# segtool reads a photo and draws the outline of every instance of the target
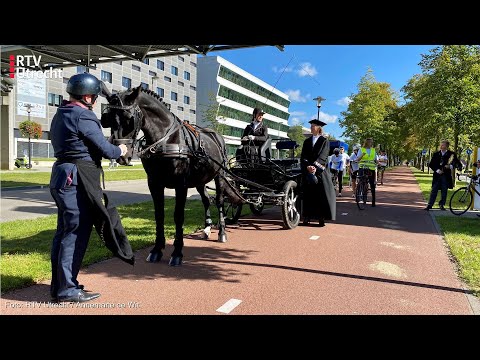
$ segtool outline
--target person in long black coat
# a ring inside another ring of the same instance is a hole
[[[264,124],[263,120],[263,116],[265,113],[262,109],[258,108],[254,108],[252,116],[252,122],[246,126],[242,135],[241,142],[243,146],[244,153],[249,157],[256,156],[261,156],[260,151],[263,144],[267,141],[268,137],[268,127]],[[270,154],[268,150],[266,157],[270,158]]]
[[[433,170],[432,187],[429,201],[425,210],[429,210],[432,208],[437,196],[438,190],[441,190],[441,199],[439,202],[440,209],[445,211],[445,207],[448,189],[453,189],[453,179],[452,174],[453,170],[458,164],[458,160],[456,154],[448,149],[449,147],[449,141],[445,140],[441,142],[439,151],[434,153],[430,162],[429,163],[429,167]]]
[[[323,136],[323,127],[327,123],[314,119],[309,122],[311,126],[312,137],[307,138],[303,144],[301,156],[301,165],[303,177],[303,224],[307,226],[312,219],[317,219],[321,227],[325,225],[324,220],[336,220],[336,196],[331,174],[327,165],[330,146],[329,140]]]

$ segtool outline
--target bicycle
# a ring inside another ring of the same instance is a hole
[[[372,170],[371,170],[364,166],[360,166],[359,171],[357,177],[356,191],[355,198],[357,205],[360,210],[364,210],[368,199],[369,183],[369,178],[372,174]]]
[[[479,183],[479,175],[469,176],[467,174],[467,179],[470,179],[468,186],[462,187],[455,191],[450,199],[449,207],[451,212],[455,215],[462,215],[470,209],[473,202],[474,196],[474,192],[480,196],[480,192],[475,188]],[[457,174],[457,178],[460,182],[460,174]]]

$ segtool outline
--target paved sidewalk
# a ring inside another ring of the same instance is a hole
[[[385,185],[378,188],[377,207],[359,211],[347,188],[343,198],[338,199],[338,220],[327,224],[324,228],[313,226],[300,226],[293,230],[283,230],[279,208],[266,209],[262,216],[241,218],[239,226],[228,228],[228,243],[217,243],[215,230],[210,241],[202,240],[198,233],[185,237],[184,266],[176,268],[168,267],[166,262],[172,250],[172,240],[168,241],[166,255],[160,264],[151,264],[144,261],[149,249],[140,250],[137,254],[138,262],[134,268],[114,259],[100,262],[82,270],[78,278],[88,290],[101,292],[102,296],[97,300],[83,304],[49,304],[48,282],[4,294],[0,302],[2,314],[241,314],[473,314],[474,310],[461,283],[457,277],[443,241],[436,231],[431,216],[423,208],[425,203],[411,170],[405,167],[398,167],[389,172],[385,179]]]
[[[0,222],[35,218],[52,214],[56,214],[57,209],[48,187],[40,189],[37,188],[22,190],[10,190],[1,192],[0,217]],[[141,180],[113,181],[104,183],[106,187],[105,191],[114,206],[150,201],[151,197],[148,187],[146,178]],[[189,189],[188,194],[189,198],[201,198],[195,189]],[[167,189],[165,191],[166,196],[175,196],[175,190]]]

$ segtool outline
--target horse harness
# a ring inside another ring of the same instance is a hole
[[[198,130],[197,126],[193,126],[186,121],[182,121],[172,113],[174,120],[172,124],[163,137],[151,145],[142,145],[144,137],[140,139],[137,151],[139,158],[147,159],[152,157],[183,158],[193,157],[198,159],[211,157],[207,153],[201,133],[210,133],[204,129]],[[116,109],[129,112],[134,122],[133,139],[114,139],[121,143],[131,143],[133,151],[137,142],[137,138],[138,134],[141,129],[144,116],[138,104],[124,105],[120,97],[117,97],[121,105],[107,105],[106,109]],[[167,144],[169,137],[177,130],[182,132],[183,136],[179,136],[179,143]],[[212,137],[219,148],[223,148],[214,137]]]

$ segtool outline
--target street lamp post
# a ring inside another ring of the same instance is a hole
[[[312,100],[316,101],[317,105],[317,120],[319,120],[319,115],[321,104],[322,101],[326,100],[326,99],[320,96],[317,97]]]
[[[32,166],[31,163],[31,138],[30,133],[29,131],[28,138],[28,151],[29,161],[28,166],[29,170]],[[27,104],[25,105],[27,109],[28,118],[29,124],[30,122],[31,104]]]

